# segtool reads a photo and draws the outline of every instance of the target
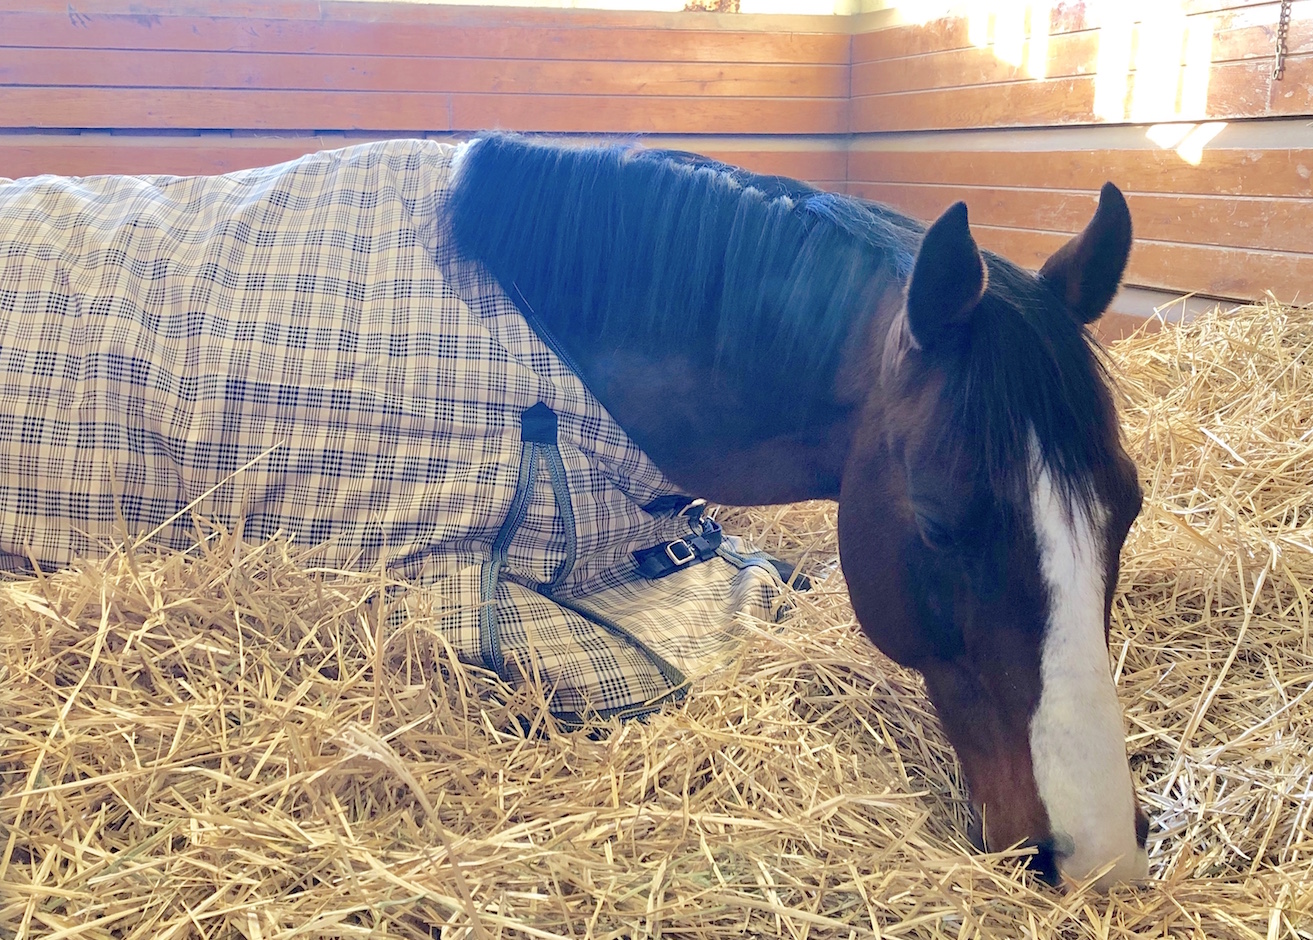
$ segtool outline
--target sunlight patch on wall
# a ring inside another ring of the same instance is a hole
[[[1146,138],[1163,149],[1173,149],[1184,161],[1198,167],[1202,160],[1204,147],[1216,137],[1226,127],[1228,122],[1204,122],[1206,123],[1156,124],[1150,127],[1146,133]]]
[[[1020,69],[1019,77],[1074,81],[1093,73],[1092,112],[1096,120],[1112,123],[1132,123],[1186,128],[1169,144],[1158,144],[1196,165],[1202,158],[1203,148],[1225,126],[1225,122],[1192,123],[1206,118],[1214,32],[1212,14],[1189,15],[1188,0],[1088,0],[1084,5],[1087,31],[1069,32],[1057,37],[1050,33],[1055,4],[1052,0],[959,0],[951,3],[904,0],[893,4],[900,23],[924,25],[952,16],[964,21],[967,40],[976,48],[987,49],[999,60]],[[1084,32],[1096,38],[1092,62]]]

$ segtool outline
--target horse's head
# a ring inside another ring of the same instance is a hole
[[[1101,884],[1145,875],[1147,820],[1138,806],[1127,762],[1121,713],[1110,674],[1107,633],[1121,546],[1142,502],[1135,469],[1122,447],[1106,377],[1084,327],[1101,315],[1117,289],[1131,245],[1131,218],[1120,192],[1109,183],[1086,230],[1052,256],[1036,277],[997,257],[981,255],[969,231],[965,204],[953,205],[926,233],[907,286],[904,312],[874,340],[875,377],[844,473],[840,503],[840,548],[855,610],[866,633],[893,659],[920,671],[965,771],[987,848],[998,850],[1023,841],[1037,847],[1033,864],[1052,882],[1062,873],[1079,879],[1115,862]]]

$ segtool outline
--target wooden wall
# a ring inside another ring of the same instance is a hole
[[[1285,301],[1313,297],[1313,0],[1295,1],[1285,78],[1271,79],[1276,2],[1268,0],[1177,0],[974,3],[993,15],[904,22],[922,4],[887,0],[884,12],[854,17],[751,16],[498,8],[323,0],[0,0],[0,177],[53,172],[207,173],[272,163],[325,147],[394,136],[461,138],[490,127],[580,135],[632,135],[886,201],[924,219],[965,198],[982,243],[1034,267],[1090,217],[1099,185],[1110,178],[1127,192],[1139,236],[1127,280],[1140,287],[1248,300],[1270,290]],[[1031,16],[1008,23],[1001,10],[1025,8]],[[1130,11],[1123,19],[1094,17],[1101,8]]]
[[[272,162],[350,140],[404,136],[460,137],[491,128],[579,134],[648,134],[663,140],[703,134],[718,154],[756,168],[841,186],[845,177],[850,45],[846,21],[832,17],[768,17],[445,6],[427,4],[286,0],[144,4],[125,0],[0,0],[0,130],[0,177],[46,172],[215,172]]]
[[[953,18],[873,29],[854,36],[849,190],[926,217],[958,199],[966,199],[983,244],[1034,267],[1090,218],[1101,183],[1112,179],[1127,194],[1138,235],[1127,277],[1129,284],[1248,300],[1271,290],[1282,300],[1313,301],[1313,136],[1306,116],[1313,113],[1313,2],[1295,2],[1284,79],[1272,79],[1277,3],[1236,0],[1153,0],[1124,7],[1129,16],[1096,18],[1099,7],[1086,3],[1028,5],[1037,14],[1031,24]],[[1043,78],[1032,78],[1031,49],[1039,50]]]

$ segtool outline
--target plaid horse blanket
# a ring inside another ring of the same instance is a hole
[[[529,325],[482,267],[457,257],[444,233],[444,201],[457,147],[409,139],[323,152],[282,165],[212,177],[44,177],[0,182],[0,569],[17,574],[104,554],[115,541],[140,537],[180,551],[196,544],[196,517],[211,519],[255,541],[280,534],[319,550],[324,565],[387,572],[439,601],[439,628],[461,656],[516,682],[536,673],[560,715],[633,713],[679,693],[689,672],[734,643],[737,617],[774,618],[783,584],[771,560],[727,536],[708,558],[653,581],[641,574],[633,552],[664,546],[682,559],[703,529],[687,502]]]

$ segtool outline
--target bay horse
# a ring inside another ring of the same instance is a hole
[[[987,848],[1034,846],[1030,863],[1049,883],[1101,873],[1099,886],[1147,875],[1147,821],[1134,793],[1106,640],[1121,546],[1142,504],[1136,469],[1121,445],[1110,383],[1089,330],[1118,290],[1132,242],[1131,216],[1119,189],[1107,183],[1090,224],[1049,258],[1036,275],[976,246],[963,202],[951,206],[928,228],[884,206],[687,154],[624,145],[576,147],[494,135],[463,145],[447,210],[460,252],[481,263],[646,454],[676,483],[695,496],[735,506],[837,498],[841,563],[863,632],[892,660],[919,671],[963,767]]]

